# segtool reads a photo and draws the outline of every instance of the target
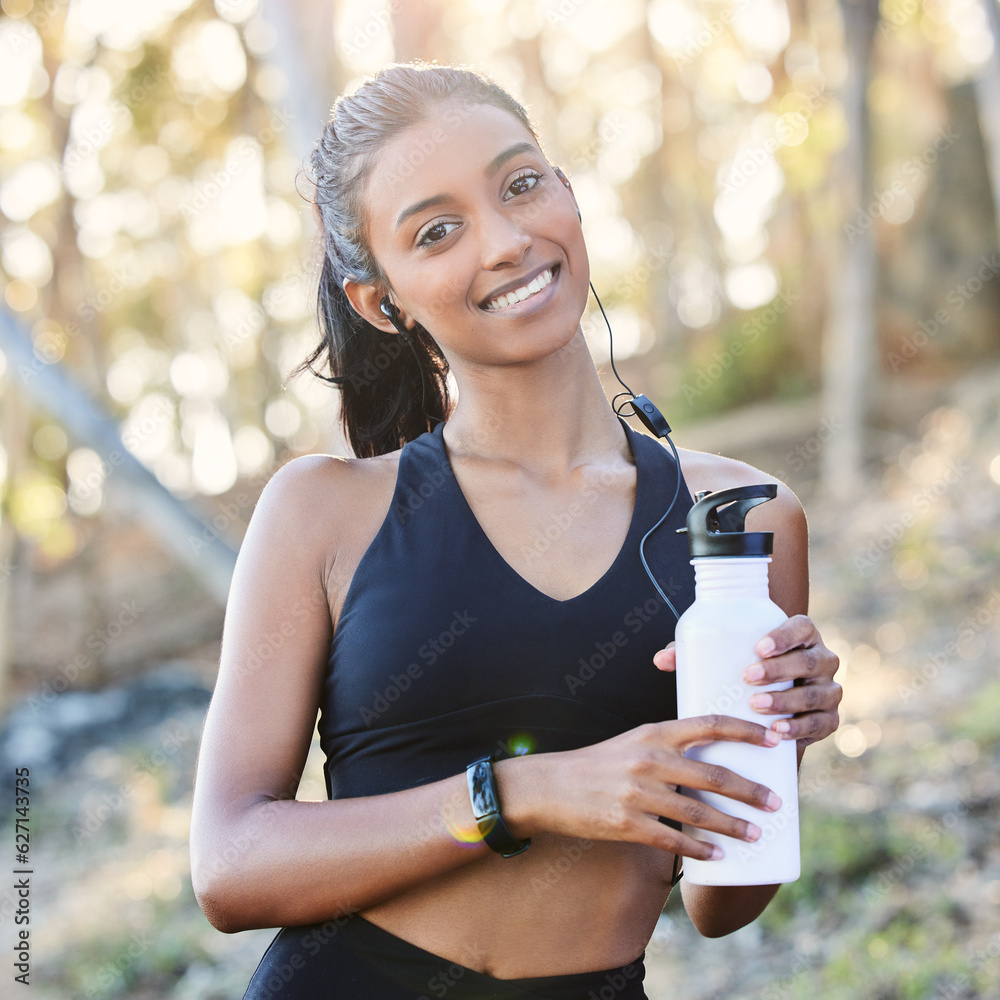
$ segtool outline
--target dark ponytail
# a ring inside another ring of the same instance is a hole
[[[350,303],[329,253],[325,253],[319,279],[317,313],[322,340],[292,375],[308,368],[318,377],[341,388],[341,418],[344,432],[356,457],[371,457],[395,450],[446,419],[450,411],[447,361],[435,342],[418,323],[405,339],[399,333],[387,333],[361,317]],[[332,376],[321,375],[311,365],[325,354]]]
[[[534,136],[535,130],[523,107],[498,85],[473,69],[416,62],[385,66],[352,93],[336,99],[330,119],[308,160],[316,193],[315,205],[323,238],[323,258],[318,287],[317,316],[322,340],[289,377],[306,369],[341,389],[341,419],[346,439],[357,457],[372,457],[394,451],[448,418],[451,411],[447,360],[429,332],[418,322],[406,337],[378,329],[355,311],[342,285],[345,278],[390,290],[389,282],[373,256],[364,226],[364,203],[369,177],[381,147],[406,129],[429,119],[439,103],[455,96],[470,104],[490,104],[514,114]],[[328,377],[313,369],[313,362],[324,357],[332,374]]]

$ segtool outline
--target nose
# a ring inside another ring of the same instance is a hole
[[[491,270],[506,264],[519,265],[527,249],[532,245],[533,237],[524,225],[524,221],[500,210],[489,213],[483,222],[483,267]]]

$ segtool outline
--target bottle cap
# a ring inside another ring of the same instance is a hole
[[[771,483],[714,491],[699,492],[687,515],[686,528],[677,529],[678,533],[688,533],[691,558],[712,557],[758,557],[771,555],[773,547],[773,532],[744,532],[745,516],[751,508],[776,496],[777,484]]]

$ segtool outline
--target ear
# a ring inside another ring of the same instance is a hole
[[[388,293],[384,288],[370,284],[359,283],[350,276],[344,279],[343,286],[346,295],[354,310],[372,325],[388,333],[400,334],[390,319],[381,309],[381,299]],[[406,329],[413,329],[415,323],[400,309],[400,320]]]
[[[579,206],[573,193],[571,184],[565,174],[559,166],[552,165],[552,168],[561,181],[567,188],[573,198],[574,204],[576,208],[578,216],[582,218],[580,214]]]

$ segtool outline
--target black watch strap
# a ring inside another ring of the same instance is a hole
[[[501,806],[495,784],[492,768],[493,756],[487,756],[470,763],[466,769],[467,782],[472,808],[480,834],[489,848],[507,858],[520,854],[530,846],[530,838],[520,840],[512,835],[501,817]]]

